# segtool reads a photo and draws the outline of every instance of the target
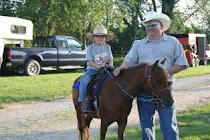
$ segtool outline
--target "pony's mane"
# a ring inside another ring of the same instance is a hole
[[[127,69],[134,69],[140,67],[142,67],[148,64],[149,63],[140,63],[138,64],[130,67]]]
[[[158,67],[163,70],[163,71],[168,78],[169,74],[167,70],[164,66],[165,65],[163,65],[160,63],[158,63]]]
[[[138,67],[143,67],[148,64],[151,65],[154,63],[139,63],[139,64],[132,66],[127,69],[122,70],[125,71],[129,71],[133,69],[140,68]],[[169,74],[166,68],[160,63],[158,63],[157,68],[158,68],[162,69],[166,76],[167,76],[168,78]]]
[[[126,73],[130,71],[132,71],[141,67],[143,67],[149,63],[139,63],[139,64],[132,66],[126,69],[123,69],[122,72],[126,72]]]

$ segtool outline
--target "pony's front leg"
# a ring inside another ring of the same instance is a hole
[[[109,123],[106,121],[102,119],[101,120],[100,136],[100,140],[105,140],[107,129],[110,124],[111,123]]]
[[[117,121],[118,125],[118,140],[123,140],[123,136],[125,128],[127,124],[127,117],[123,119],[122,119],[119,121]]]

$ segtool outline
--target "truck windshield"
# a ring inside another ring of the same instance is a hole
[[[46,47],[55,48],[56,47],[55,42],[53,37],[38,37],[34,40],[33,47]]]

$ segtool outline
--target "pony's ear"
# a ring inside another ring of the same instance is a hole
[[[164,60],[160,62],[163,66],[166,60],[166,57]]]
[[[158,60],[153,64],[153,68],[156,68],[158,65],[159,60]]]

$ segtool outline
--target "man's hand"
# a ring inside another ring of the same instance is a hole
[[[125,61],[121,64],[121,66],[116,68],[113,73],[115,75],[113,76],[118,76],[119,75],[121,70],[123,69],[127,69],[129,67],[129,63]]]
[[[114,71],[114,73],[113,71],[114,76],[118,76],[120,73],[120,71],[124,68],[120,67],[117,67]]]

